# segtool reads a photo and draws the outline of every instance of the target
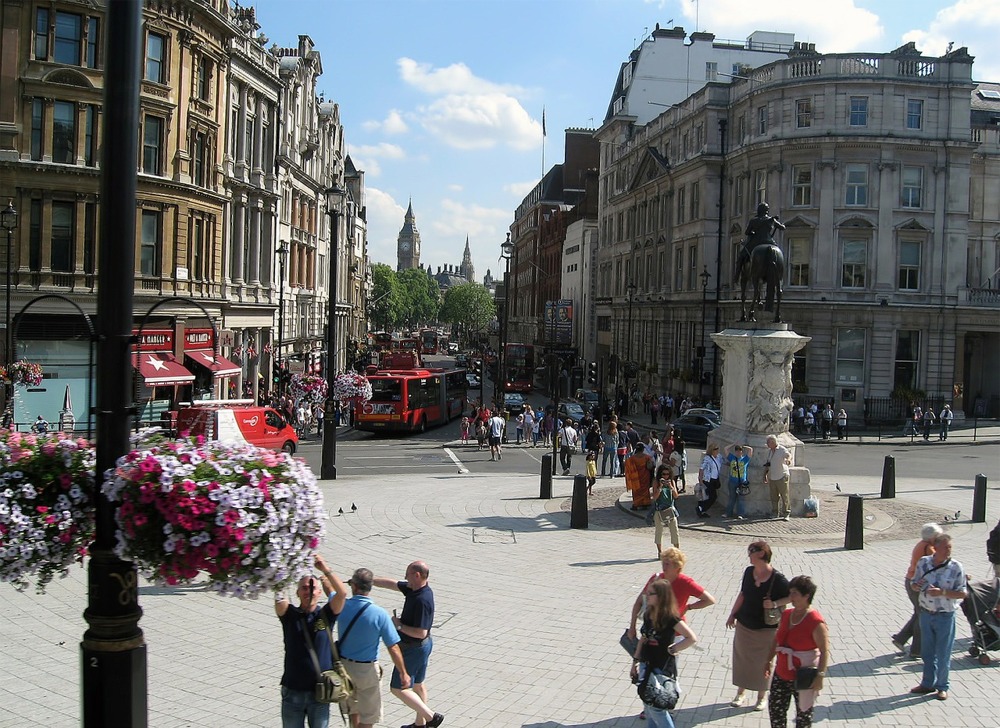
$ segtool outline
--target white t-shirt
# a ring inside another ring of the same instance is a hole
[[[501,437],[502,435],[505,423],[503,419],[499,415],[495,415],[489,420],[490,428],[490,434],[494,437]]]
[[[781,479],[789,476],[789,468],[786,459],[790,458],[790,454],[788,450],[779,444],[773,452],[768,448],[765,452],[765,461],[770,464],[768,478]]]

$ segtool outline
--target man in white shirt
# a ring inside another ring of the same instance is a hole
[[[491,461],[502,459],[501,442],[505,427],[505,420],[499,414],[495,412],[488,422],[490,451],[491,451]]]
[[[572,465],[572,457],[579,441],[579,436],[573,426],[573,421],[567,418],[564,425],[559,431],[560,439],[560,459],[563,469],[563,475],[569,475]]]
[[[775,435],[769,435],[766,441],[768,449],[765,453],[764,476],[764,483],[769,485],[772,513],[774,518],[782,518],[787,522],[790,518],[790,510],[789,466],[791,462],[791,457],[788,450],[778,444]]]
[[[945,404],[939,415],[940,429],[939,440],[943,441],[947,440],[951,424],[954,417],[950,405]]]

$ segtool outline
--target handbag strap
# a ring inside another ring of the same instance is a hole
[[[303,624],[303,636],[318,679],[322,672],[316,651],[313,643],[308,634],[308,623],[304,615],[300,618]],[[332,626],[328,620],[326,629],[334,663],[339,662],[340,658],[338,651],[337,644],[333,637]],[[368,601],[354,616],[350,622],[341,637],[342,641],[347,636],[356,621],[361,615],[372,603]]]

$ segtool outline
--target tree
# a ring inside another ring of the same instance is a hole
[[[375,263],[372,267],[372,290],[368,314],[369,321],[375,331],[392,331],[402,323],[402,314],[404,303],[403,291],[395,272],[390,266],[380,263]]]
[[[401,286],[403,305],[401,313],[402,323],[412,328],[422,323],[436,321],[441,304],[439,284],[422,269],[408,269],[395,274]]]
[[[487,326],[496,316],[496,308],[492,297],[483,285],[476,283],[467,283],[447,289],[439,315],[440,320],[458,325],[463,332],[467,335],[472,332],[485,330]]]

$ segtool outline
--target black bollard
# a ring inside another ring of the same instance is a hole
[[[850,550],[863,550],[864,546],[864,519],[863,498],[859,495],[849,495],[848,506],[845,537],[845,549]]]
[[[552,471],[551,462],[552,458],[551,454],[544,454],[541,459],[540,480],[540,488],[539,499],[552,499]]]
[[[890,455],[886,455],[884,459],[881,487],[881,498],[885,499],[890,498],[895,498],[895,467],[894,456]]]
[[[588,528],[589,519],[587,497],[587,476],[578,474],[574,476],[572,500],[571,505],[571,513],[570,528],[584,529]]]
[[[984,523],[986,520],[987,479],[986,474],[978,474],[975,479],[973,502],[972,519],[972,523]]]

